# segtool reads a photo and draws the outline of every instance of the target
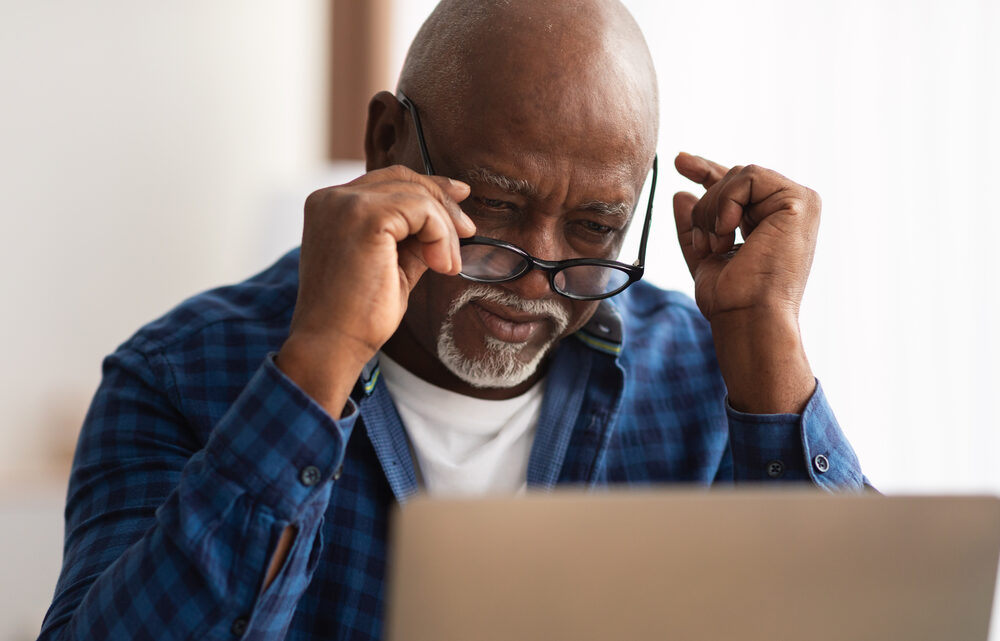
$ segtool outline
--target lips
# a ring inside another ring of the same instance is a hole
[[[473,301],[469,305],[475,312],[488,332],[499,340],[510,343],[524,343],[531,339],[542,327],[548,321],[548,317],[531,315],[513,311],[508,308],[499,308],[483,301]]]

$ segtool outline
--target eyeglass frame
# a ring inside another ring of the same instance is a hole
[[[515,245],[501,240],[480,236],[475,236],[459,239],[460,246],[475,245],[490,245],[511,251],[526,260],[525,268],[512,276],[492,280],[473,277],[460,272],[461,277],[471,281],[490,284],[508,282],[521,278],[533,269],[539,269],[547,274],[550,286],[554,292],[571,299],[584,301],[601,300],[617,295],[642,278],[644,274],[645,254],[650,226],[658,169],[658,157],[654,154],[652,169],[652,175],[638,258],[632,265],[610,259],[592,258],[581,258],[558,261],[550,261],[537,258]],[[555,282],[555,275],[564,269],[582,265],[586,265],[612,268],[624,272],[629,279],[613,292],[597,295],[577,295],[560,291]],[[419,113],[415,103],[402,92],[397,90],[397,100],[409,113],[414,123],[417,141],[426,175],[431,176],[436,175],[431,162],[422,129]]]

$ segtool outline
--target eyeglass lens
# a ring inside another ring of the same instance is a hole
[[[523,256],[506,248],[493,245],[479,244],[470,244],[461,246],[462,274],[479,282],[503,282],[517,277],[525,272],[530,266],[530,261]],[[578,265],[564,268],[555,274],[553,280],[556,290],[562,293],[581,297],[600,296],[616,292],[628,282],[629,276],[625,271],[612,267],[597,265]]]

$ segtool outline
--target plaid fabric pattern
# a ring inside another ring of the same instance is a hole
[[[80,436],[68,492],[63,569],[39,639],[379,639],[382,633],[388,511],[418,490],[405,432],[373,361],[358,381],[350,414],[334,421],[275,367],[272,356],[286,337],[296,295],[298,252],[294,250],[265,272],[241,284],[200,294],[141,330],[104,361],[103,377]],[[688,298],[640,283],[601,308],[586,330],[560,344],[551,363],[537,435],[529,461],[528,482],[535,489],[557,485],[808,481],[824,488],[858,489],[866,482],[819,386],[803,415],[750,416],[728,409],[708,326]],[[262,591],[263,576],[280,534],[290,524],[297,529],[297,538],[275,582]]]

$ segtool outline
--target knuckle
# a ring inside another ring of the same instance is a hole
[[[401,208],[385,208],[378,211],[369,212],[368,215],[363,216],[361,222],[361,228],[365,230],[366,235],[376,235],[395,228],[403,219],[401,216]]]
[[[396,165],[397,171],[396,175],[397,179],[420,187],[426,190],[436,198],[441,198],[443,193],[437,181],[441,179],[436,176],[431,176],[417,172],[403,165]]]
[[[307,215],[315,216],[321,214],[351,215],[364,210],[372,204],[373,196],[369,191],[363,188],[341,187],[317,189],[306,197],[305,208]]]
[[[364,190],[349,190],[339,194],[335,205],[329,208],[330,218],[336,218],[339,225],[343,226],[345,234],[347,229],[365,229],[375,216],[373,215],[379,208],[378,195]]]
[[[343,211],[352,214],[356,214],[370,210],[375,203],[376,198],[374,194],[366,191],[351,191],[343,195]]]
[[[415,172],[414,172],[404,165],[400,164],[395,164],[385,168],[385,172],[391,177],[399,179],[410,179]]]
[[[784,211],[797,217],[806,216],[810,213],[811,208],[806,199],[795,195],[790,195],[780,200],[780,208]]]
[[[325,202],[327,197],[327,189],[323,189],[315,190],[306,197],[304,207],[307,213],[321,208]]]
[[[347,190],[338,194],[336,208],[341,215],[355,215],[359,212],[364,211],[371,202],[372,198],[368,192],[361,190]]]
[[[818,193],[811,189],[803,187],[799,190],[795,190],[794,195],[790,195],[783,199],[782,203],[782,207],[794,215],[807,217],[812,216],[818,217],[821,209],[821,199]]]

